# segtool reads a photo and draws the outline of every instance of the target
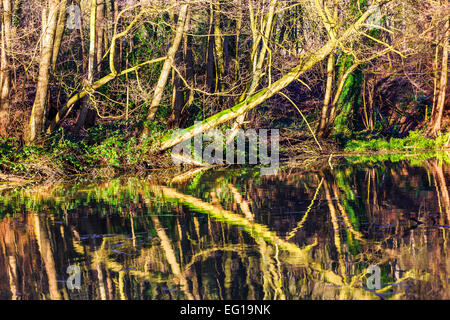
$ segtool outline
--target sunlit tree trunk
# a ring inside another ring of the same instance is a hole
[[[96,26],[97,18],[97,0],[91,0],[90,15],[90,22],[89,26],[90,34],[89,48],[88,65],[88,75],[86,83],[84,85],[88,87],[92,86],[94,79],[95,56],[96,54],[96,38],[97,24]],[[82,129],[85,124],[89,114],[96,111],[90,110],[89,104],[93,104],[93,92],[90,92],[90,95],[86,102],[82,108],[78,117],[76,126],[74,131],[78,132]]]
[[[0,79],[0,137],[8,135],[6,131],[9,122],[10,96],[11,87],[10,70],[10,61],[9,56],[11,48],[11,29],[12,7],[11,0],[3,0],[1,4],[3,14],[1,17],[1,38]]]
[[[31,143],[38,142],[40,139],[44,129],[46,114],[46,106],[49,83],[49,72],[51,65],[54,41],[60,2],[59,0],[48,0],[48,14],[46,23],[43,26],[42,48],[40,60],[38,79],[35,98],[29,123],[29,126],[26,138],[27,143]]]
[[[175,60],[175,55],[177,52],[183,37],[183,31],[185,26],[188,10],[188,6],[189,5],[185,4],[181,6],[178,18],[177,26],[172,45],[169,50],[167,54],[167,58],[164,63],[162,68],[158,82],[155,88],[152,101],[149,110],[147,121],[152,121],[154,118],[163,96],[164,90],[173,65]],[[141,138],[147,138],[149,133],[148,128],[149,127],[145,127],[142,133]]]
[[[215,91],[220,90],[218,91],[223,91],[223,78],[225,73],[224,50],[224,37],[222,33],[221,26],[221,13],[220,0],[211,0],[214,1],[214,10],[212,10],[214,17],[214,31],[215,51],[216,61],[217,69],[216,67],[217,73]]]
[[[206,62],[206,78],[205,82],[206,90],[212,93],[215,91],[214,81],[215,77],[215,67],[214,50],[214,46],[213,21],[213,11],[211,11],[210,16],[211,14],[209,30],[208,32],[209,36],[207,38],[207,42],[206,47],[207,45]]]
[[[447,87],[448,83],[448,60],[449,50],[450,28],[450,18],[447,18],[447,21],[445,25],[446,32],[443,41],[441,73],[440,81],[438,87],[439,93],[437,96],[437,101],[431,117],[431,121],[429,125],[429,134],[435,137],[441,129],[441,124],[445,106],[446,94]],[[445,2],[448,3],[448,1]]]
[[[59,9],[57,25],[56,30],[54,43],[52,57],[52,70],[54,71],[55,69],[58,57],[65,28],[66,22],[66,6],[67,0],[61,0],[60,8]]]
[[[236,23],[235,34],[236,32],[235,41],[235,69],[234,80],[237,81],[239,76],[239,72],[240,68],[239,63],[239,55],[240,39],[242,24],[242,9],[239,9],[239,14],[237,18],[236,19]],[[242,7],[241,6],[241,0],[238,0],[238,8]]]
[[[251,19],[251,27],[253,36],[252,65],[252,79],[248,90],[241,96],[240,101],[242,101],[255,93],[263,76],[263,72],[268,51],[269,51],[269,41],[271,37],[275,18],[276,16],[275,11],[278,4],[278,0],[271,0],[265,21],[265,25],[261,25],[261,32],[258,32],[257,24],[252,4],[249,1],[249,7]],[[243,113],[242,115],[238,116],[234,122],[231,133],[227,139],[227,143],[229,143],[233,140],[237,133],[239,128],[242,126],[247,115],[247,113]],[[258,49],[262,41],[261,50]],[[269,62],[269,68],[271,68],[271,62]]]
[[[107,2],[107,0],[97,0],[98,4],[97,5],[97,17],[96,26],[97,30],[96,33],[97,41],[96,50],[96,54],[97,72],[101,73],[102,69],[102,65],[101,65],[103,54],[103,44],[105,29],[105,2]]]
[[[327,136],[331,130],[330,126],[332,126],[331,119],[331,110],[332,96],[334,85],[334,80],[335,62],[334,51],[328,56],[327,69],[327,79],[325,92],[319,125],[318,124],[317,133],[318,137],[323,138],[327,137]],[[335,0],[333,8],[333,15],[332,20],[328,22],[324,22],[326,28],[329,35],[330,39],[334,39],[336,36],[336,32],[335,28],[337,23],[339,10],[338,12],[339,1]],[[326,1],[323,3],[325,11],[328,10],[327,7]]]
[[[318,137],[322,138],[326,136],[327,128],[328,123],[329,125],[330,107],[331,99],[332,95],[334,74],[335,60],[333,53],[328,56],[327,71],[327,80],[325,94],[321,114],[320,120],[317,132]]]

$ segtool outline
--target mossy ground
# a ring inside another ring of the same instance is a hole
[[[362,152],[385,151],[401,151],[405,152],[416,151],[420,151],[443,150],[449,147],[450,139],[450,132],[445,134],[440,134],[435,138],[429,138],[421,131],[410,131],[408,136],[403,138],[385,138],[359,139],[351,140],[345,143],[345,151],[350,152]]]

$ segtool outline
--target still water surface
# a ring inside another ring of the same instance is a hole
[[[450,299],[450,200],[448,190],[450,167],[434,159],[413,166],[407,162],[366,164],[350,164],[344,161],[333,167],[283,169],[275,176],[260,176],[259,169],[238,168],[199,170],[188,174],[151,172],[145,177],[126,177],[105,181],[72,181],[59,184],[0,191],[0,299]],[[80,289],[70,290],[67,286],[67,267],[77,265],[80,271]],[[380,273],[380,290],[369,289],[376,283],[367,271],[370,266],[379,266]]]

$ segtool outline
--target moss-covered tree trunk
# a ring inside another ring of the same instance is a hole
[[[330,119],[335,123],[330,123],[330,129],[334,129],[334,133],[343,134],[351,130],[352,123],[351,118],[352,113],[356,114],[360,101],[362,86],[362,81],[363,75],[361,70],[357,69],[357,65],[353,64],[353,58],[347,55],[343,55],[340,60],[339,65],[339,75],[340,81],[336,95],[333,104]]]

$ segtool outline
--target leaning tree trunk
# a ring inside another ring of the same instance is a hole
[[[266,18],[266,24],[261,26],[261,28],[264,32],[262,35],[258,32],[257,23],[254,17],[254,12],[250,2],[249,8],[251,19],[251,26],[253,37],[253,50],[252,63],[253,73],[250,85],[247,91],[240,97],[240,101],[243,101],[244,99],[253,95],[258,87],[263,76],[263,69],[268,50],[269,42],[272,32],[274,22],[276,15],[275,11],[279,0],[271,0],[269,7],[269,11]],[[233,124],[231,133],[227,139],[227,144],[231,142],[237,134],[239,129],[243,124],[246,117],[247,113],[244,113],[237,117]],[[258,48],[261,41],[263,43],[258,55]]]
[[[186,21],[188,10],[188,6],[189,5],[185,4],[181,6],[178,19],[176,32],[173,41],[172,45],[167,53],[167,57],[162,68],[158,83],[156,85],[152,101],[149,110],[147,121],[152,121],[154,118],[163,96],[164,89],[166,85],[170,72],[174,63],[175,57],[183,37],[183,33]],[[146,126],[142,133],[141,138],[143,139],[149,136],[149,132]]]
[[[57,24],[54,43],[52,57],[52,67],[53,73],[55,70],[57,61],[61,45],[66,23],[66,6],[67,0],[62,0],[60,5]]]
[[[34,103],[32,109],[26,140],[28,144],[39,141],[44,129],[46,114],[46,105],[49,82],[49,71],[51,66],[54,40],[57,23],[57,19],[60,1],[58,0],[48,0],[48,14],[46,23],[43,26],[42,49],[40,57],[40,62],[36,92]]]

